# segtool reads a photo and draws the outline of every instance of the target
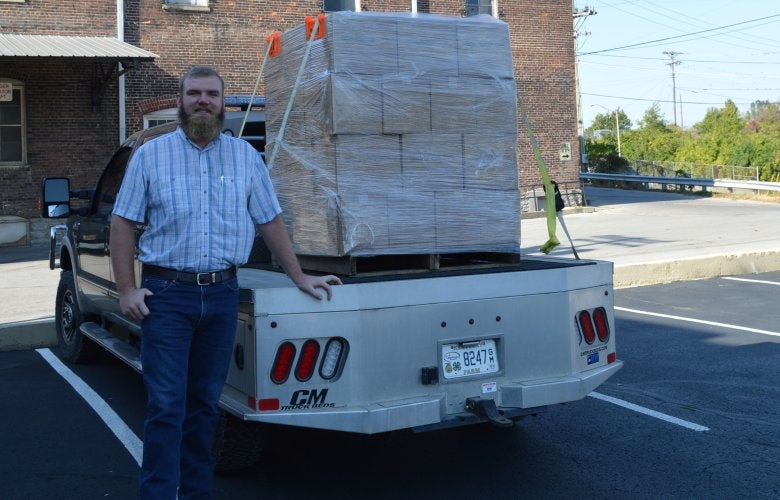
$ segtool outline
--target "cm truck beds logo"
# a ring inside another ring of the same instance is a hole
[[[319,408],[330,408],[335,407],[335,403],[326,403],[328,391],[326,387],[325,389],[298,390],[293,393],[289,405],[284,405],[280,408],[282,411],[287,410],[295,410]]]

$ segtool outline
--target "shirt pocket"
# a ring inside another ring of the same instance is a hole
[[[192,179],[185,176],[177,176],[172,178],[161,180],[156,190],[155,202],[164,210],[170,210],[177,215],[183,215],[190,214],[198,204],[197,200],[201,199],[197,179]]]

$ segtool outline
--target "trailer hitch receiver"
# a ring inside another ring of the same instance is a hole
[[[471,398],[467,398],[466,403],[466,410],[472,412],[481,417],[487,418],[492,424],[501,427],[510,427],[514,425],[513,421],[501,415],[495,404],[494,399]]]

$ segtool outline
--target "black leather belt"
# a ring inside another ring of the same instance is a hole
[[[208,285],[225,281],[230,279],[236,276],[236,267],[234,266],[222,271],[195,273],[191,272],[179,271],[153,265],[143,264],[143,275],[152,276],[168,280],[174,280],[187,284]]]

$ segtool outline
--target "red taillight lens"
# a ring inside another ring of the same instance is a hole
[[[320,349],[320,347],[317,341],[312,339],[309,339],[303,344],[298,362],[295,371],[295,377],[300,381],[306,381],[310,379],[314,372]]]
[[[271,379],[274,383],[279,384],[284,383],[287,379],[291,370],[296,351],[295,345],[290,342],[285,342],[278,348],[271,372]]]
[[[587,310],[583,310],[578,314],[578,318],[581,332],[583,337],[587,344],[592,344],[595,340],[596,336],[590,314]]]
[[[599,307],[594,310],[593,315],[593,319],[598,337],[601,342],[606,342],[609,337],[609,327],[607,315],[606,311],[603,307]]]

